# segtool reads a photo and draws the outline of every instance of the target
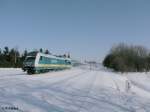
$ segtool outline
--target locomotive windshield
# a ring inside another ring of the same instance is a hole
[[[25,61],[30,62],[31,62],[35,61],[35,57],[27,57]]]

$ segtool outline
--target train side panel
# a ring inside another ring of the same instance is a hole
[[[71,61],[66,59],[57,58],[53,56],[49,56],[44,54],[38,53],[38,54],[35,61],[35,67],[36,71],[40,72],[50,70],[60,70],[64,69],[71,68]]]

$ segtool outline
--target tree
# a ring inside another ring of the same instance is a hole
[[[41,47],[39,51],[42,53],[43,53],[43,49]]]
[[[70,53],[68,53],[68,58],[70,58]]]
[[[24,61],[28,53],[27,49],[26,51],[25,49],[20,59],[22,63]]]
[[[0,47],[0,55],[2,55],[2,51]]]
[[[27,56],[28,52],[27,50],[24,50],[23,57],[25,58]]]
[[[10,62],[14,68],[15,65],[15,50],[13,49],[11,49],[9,54]]]
[[[47,49],[45,52],[45,54],[50,54],[49,50]]]
[[[9,49],[6,45],[6,47],[4,47],[4,51],[3,51],[5,56],[9,54]]]
[[[124,44],[120,43],[122,44],[116,45],[118,46],[113,46],[111,50],[110,51],[110,52],[105,58],[103,62],[103,65],[106,67],[114,69],[115,71],[128,72],[133,72],[137,71],[139,72],[149,70],[149,65],[150,61],[147,60],[149,60],[148,56],[149,58],[149,52],[145,47],[141,46],[135,46],[131,45],[131,46]]]
[[[65,54],[62,56],[66,58],[68,56]]]

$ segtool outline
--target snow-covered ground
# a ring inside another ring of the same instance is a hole
[[[144,74],[146,73],[137,73],[119,74],[99,68],[83,66],[85,67],[73,68],[70,70],[55,72],[46,73],[44,74],[28,75],[20,69],[0,69],[0,112],[150,112],[150,73]],[[19,110],[11,109],[6,107],[15,107]]]

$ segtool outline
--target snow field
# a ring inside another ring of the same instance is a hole
[[[9,112],[11,110],[2,110],[2,107],[9,106],[14,106],[20,109],[15,112],[150,112],[150,78],[148,74],[143,73],[139,73],[119,74],[109,71],[95,68],[95,69],[85,66],[80,68],[73,68],[70,70],[66,70],[62,71],[45,73],[45,74],[28,75],[19,69],[0,69],[0,109],[5,112],[5,111]],[[128,80],[130,83],[131,88],[127,89],[126,85]]]

